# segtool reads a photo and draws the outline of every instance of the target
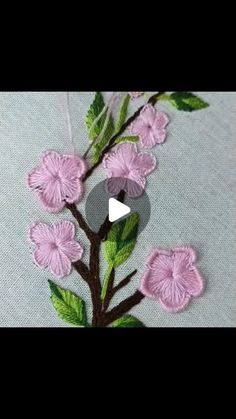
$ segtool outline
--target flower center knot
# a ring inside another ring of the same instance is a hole
[[[53,250],[57,250],[58,248],[57,244],[55,242],[51,242],[50,245],[50,249]]]

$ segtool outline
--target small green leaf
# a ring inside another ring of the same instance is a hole
[[[109,282],[110,277],[113,267],[112,265],[109,265],[106,272],[104,279],[101,293],[101,298],[103,302],[104,300],[106,295]]]
[[[57,285],[49,280],[49,285],[52,293],[51,298],[53,305],[57,312],[59,317],[64,321],[72,324],[77,326],[84,327],[88,326],[86,314],[85,303],[80,297],[68,290],[62,288]]]
[[[112,136],[114,132],[114,120],[112,116],[113,115],[109,115],[108,119],[106,118],[104,122],[105,125],[106,123],[106,129],[105,126],[101,128],[105,128],[104,135],[103,133],[102,137],[98,143],[94,145],[93,152],[93,162],[94,164],[98,161],[101,154],[103,150],[109,141]]]
[[[120,137],[116,139],[115,143],[118,144],[128,142],[137,143],[139,140],[139,136],[123,136],[125,137]]]
[[[204,101],[204,100],[190,92],[175,92],[170,95],[163,95],[162,101],[163,100],[167,100],[175,107],[179,110],[184,111],[191,112],[197,110],[203,109],[209,106],[209,104]]]
[[[138,230],[139,220],[139,216],[136,212],[125,219],[113,225],[109,233],[106,241],[104,246],[105,254],[105,258],[110,266],[117,267],[126,261],[131,254],[134,248],[136,243]]]
[[[101,92],[96,92],[95,97],[95,98],[89,109],[87,113],[85,122],[90,140],[93,140],[98,136],[102,129],[106,116],[106,112],[104,113],[100,119],[95,125],[91,130],[91,128],[95,120],[99,115],[102,111],[105,105],[105,103],[102,95]]]
[[[118,133],[125,122],[126,120],[128,108],[129,103],[130,99],[130,95],[129,94],[125,96],[122,102],[120,107],[118,119],[116,127],[116,132]]]
[[[117,320],[112,323],[112,327],[117,328],[141,328],[146,326],[139,320],[135,317],[131,315],[124,315],[124,316]]]

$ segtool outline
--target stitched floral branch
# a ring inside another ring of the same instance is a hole
[[[156,158],[151,154],[139,150],[143,147],[148,149],[164,142],[166,138],[169,119],[165,113],[156,110],[155,106],[158,101],[166,101],[179,110],[190,112],[205,108],[209,105],[191,92],[176,92],[169,94],[165,92],[158,92],[152,95],[147,102],[142,104],[131,117],[127,118],[130,99],[135,100],[142,96],[142,92],[132,92],[126,93],[114,92],[106,105],[101,93],[97,92],[86,116],[86,123],[90,143],[83,157],[76,155],[61,155],[53,151],[44,152],[40,165],[31,171],[28,176],[28,186],[35,191],[40,204],[47,212],[58,213],[65,207],[71,212],[79,227],[86,235],[90,245],[88,266],[82,261],[83,249],[75,238],[75,225],[69,221],[64,220],[50,226],[42,222],[35,223],[30,227],[29,238],[34,247],[33,257],[36,264],[43,268],[48,268],[51,273],[58,278],[70,275],[72,266],[89,287],[93,309],[92,321],[88,320],[84,301],[77,295],[49,280],[53,305],[62,320],[74,325],[84,327],[105,327],[111,325],[115,327],[144,327],[142,322],[128,313],[146,297],[158,300],[163,308],[173,314],[186,308],[192,298],[202,294],[204,286],[203,279],[195,265],[197,253],[190,247],[179,247],[169,250],[153,249],[147,259],[145,271],[141,278],[139,289],[110,310],[110,304],[115,294],[129,283],[137,273],[136,269],[116,284],[116,271],[131,255],[136,245],[139,226],[139,214],[135,213],[116,223],[110,222],[107,216],[96,233],[91,229],[76,204],[83,198],[86,181],[101,163],[107,178],[107,192],[123,203],[126,194],[132,198],[141,197],[146,185],[146,178],[156,168]],[[101,281],[100,272],[101,247],[108,267],[105,276]],[[114,114],[114,105],[120,100],[118,116],[115,123]]]

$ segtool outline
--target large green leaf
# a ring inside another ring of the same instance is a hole
[[[108,143],[112,136],[114,132],[114,121],[112,116],[110,113],[109,118],[106,114],[106,118],[104,123],[106,124],[106,128],[104,124],[104,132],[101,138],[98,143],[95,144],[93,148],[93,163],[95,163],[98,161],[101,154],[103,150]]]
[[[146,326],[139,320],[135,317],[131,315],[124,315],[124,316],[117,320],[112,323],[112,327],[117,328],[141,328]]]
[[[116,132],[118,133],[123,125],[126,121],[128,111],[128,107],[130,99],[130,95],[129,94],[125,96],[121,104],[119,111],[118,120],[116,126]]]
[[[91,130],[91,128],[95,120],[99,115],[102,111],[105,105],[105,103],[102,95],[101,92],[96,92],[94,100],[89,109],[87,113],[85,121],[87,129],[89,136],[90,139],[93,140],[98,136],[102,129],[106,116],[106,112],[104,113],[100,119],[95,125]]]
[[[169,95],[165,94],[160,97],[160,100],[165,100],[170,102],[173,106],[179,110],[184,111],[191,112],[197,110],[203,109],[209,106],[209,104],[207,103],[202,99],[194,94],[190,92],[175,92]]]
[[[101,92],[96,92],[94,100],[89,109],[87,113],[85,122],[90,140],[95,141],[95,143],[92,149],[93,163],[97,162],[100,156],[102,151],[112,136],[114,132],[114,121],[112,115],[108,115],[107,108],[104,112],[101,117],[97,120],[98,117],[101,113],[105,107],[105,103]],[[96,138],[100,135],[101,137],[98,143],[96,143]]]
[[[68,290],[62,288],[57,285],[49,280],[49,285],[52,293],[51,298],[53,305],[57,312],[59,317],[64,321],[72,324],[78,326],[83,327],[88,326],[86,314],[85,303],[81,298],[72,292]]]
[[[134,248],[136,243],[138,230],[139,220],[139,216],[136,212],[125,219],[113,225],[109,233],[106,241],[104,245],[105,257],[109,265],[115,268],[119,266],[126,261],[131,254]]]

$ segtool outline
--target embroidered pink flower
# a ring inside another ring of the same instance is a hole
[[[184,247],[180,247],[172,250],[167,250],[157,249],[153,250],[147,261],[146,266],[147,268],[141,280],[140,290],[145,296],[159,300],[164,309],[173,313],[183,310],[189,303],[192,297],[197,297],[201,295],[204,288],[203,279],[197,268],[193,265],[197,258],[195,252],[192,248]]]
[[[48,211],[52,213],[56,213],[63,209],[65,202],[72,203],[79,202],[83,194],[83,186],[81,178],[86,171],[86,162],[80,157],[76,155],[61,155],[54,151],[46,151],[42,157],[40,165],[31,171],[28,176],[28,184],[31,189],[36,191],[39,200],[42,206]]]
[[[115,149],[104,156],[103,163],[103,168],[105,169],[108,180],[107,183],[108,192],[114,195],[118,194],[122,189],[131,197],[136,197],[141,195],[145,187],[146,181],[146,176],[154,170],[156,166],[156,159],[152,154],[137,152],[137,148],[135,144],[128,142],[118,145]]]
[[[61,278],[70,274],[72,262],[75,262],[81,258],[83,250],[79,243],[75,241],[75,229],[74,224],[69,221],[61,221],[51,226],[43,223],[34,223],[29,230],[29,239],[36,247],[33,254],[34,262],[40,267],[44,268],[48,267],[51,273],[58,278]]]
[[[144,93],[142,92],[129,92],[130,97],[133,99],[135,99],[139,97]]]
[[[156,144],[160,144],[164,142],[167,134],[166,131],[166,127],[169,122],[169,118],[166,114],[162,112],[158,112],[152,105],[148,104],[142,110],[139,116],[131,123],[130,128],[131,133],[139,136],[142,146],[148,148],[153,148]]]

